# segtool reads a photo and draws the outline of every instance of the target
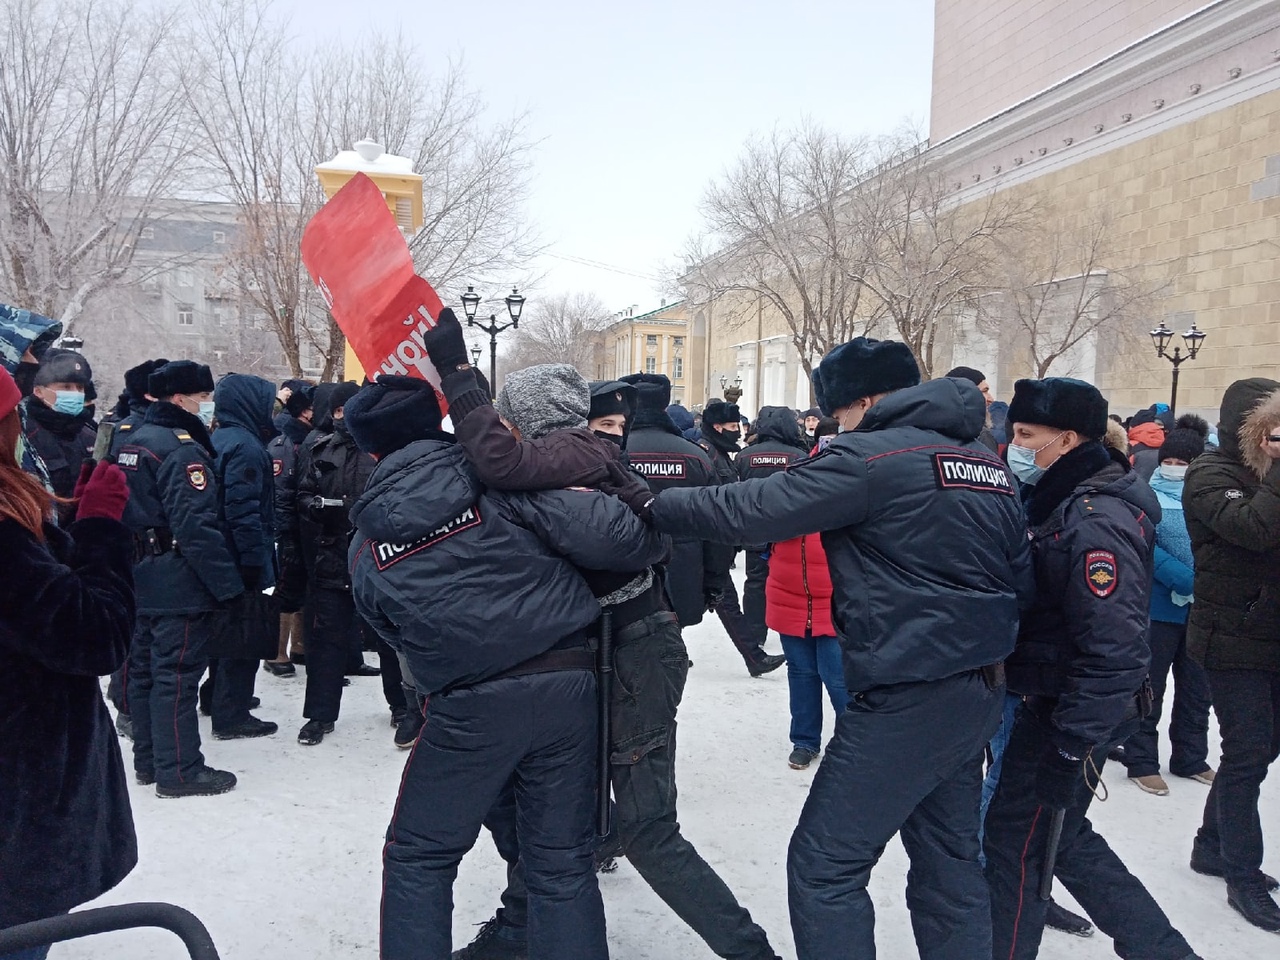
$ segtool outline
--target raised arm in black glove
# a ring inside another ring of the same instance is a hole
[[[423,341],[430,360],[442,377],[471,365],[462,327],[451,308],[446,307],[441,310],[434,326],[424,334]]]
[[[597,485],[602,492],[616,497],[626,503],[637,516],[648,523],[650,511],[655,495],[643,479],[620,463],[614,461],[607,464],[608,476]]]

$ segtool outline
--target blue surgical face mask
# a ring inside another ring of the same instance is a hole
[[[77,416],[82,413],[85,407],[85,397],[83,392],[73,391],[60,391],[56,391],[56,397],[52,409],[57,412],[73,416]]]
[[[1033,485],[1041,479],[1048,468],[1037,465],[1035,458],[1039,452],[1062,436],[1061,432],[1039,448],[1034,449],[1011,443],[1007,449],[1008,462],[1010,469],[1021,483],[1028,485]]]
[[[214,417],[215,405],[214,401],[203,401],[199,403],[199,409],[198,416],[206,428],[212,426]]]

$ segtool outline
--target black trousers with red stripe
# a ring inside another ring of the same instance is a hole
[[[130,653],[128,676],[128,701],[133,722],[133,748],[135,772],[140,775],[155,777],[157,783],[167,786],[180,784],[204,767],[197,713],[198,687],[208,661],[206,650],[216,612],[187,616],[138,616]]]
[[[1047,722],[1021,706],[1004,756],[1000,780],[985,820],[986,873],[990,889],[994,960],[1030,960],[1038,955],[1048,903],[1038,898],[1052,811],[1037,802],[1035,789],[1036,767],[1051,733]],[[1086,815],[1094,794],[1081,781],[1066,815],[1056,862],[1055,876],[1084,909],[1094,924],[1114,940],[1115,953],[1128,960],[1184,960],[1195,954],[1142,884],[1094,829]],[[1126,740],[1137,726],[1136,719],[1116,731],[1115,741],[1093,750],[1100,770],[1111,747]]]

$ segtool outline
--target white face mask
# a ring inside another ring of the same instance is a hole
[[[1172,481],[1179,482],[1184,480],[1188,466],[1186,465],[1165,465],[1161,464],[1158,468],[1160,474],[1164,479]]]

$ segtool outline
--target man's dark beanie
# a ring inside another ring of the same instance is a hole
[[[35,375],[34,384],[42,386],[53,383],[74,383],[86,388],[92,379],[92,373],[88,361],[78,352],[60,348],[49,348],[41,359],[39,368]]]
[[[177,394],[188,395],[214,391],[215,383],[209,367],[189,360],[178,360],[169,362],[151,373],[148,379],[148,394],[159,399]]]
[[[643,409],[664,411],[671,404],[671,383],[667,376],[660,374],[648,374],[640,373],[625,376],[619,379],[623,382],[632,385],[636,391],[637,406]]]
[[[281,389],[289,389],[294,392],[304,391],[312,387],[306,380],[296,379],[287,379],[281,383]]]
[[[591,400],[588,420],[609,416],[620,415],[628,418],[634,413],[635,407],[636,388],[630,384],[619,381],[594,381],[589,384],[591,395]]]
[[[333,391],[328,400],[329,408],[327,412],[331,415],[344,406],[361,390],[361,386],[353,381],[340,382]]]
[[[146,361],[126,371],[124,376],[125,382],[125,391],[131,400],[140,403],[146,403],[146,395],[150,393],[149,380],[151,374],[169,363],[169,359],[161,358]]]
[[[813,381],[819,408],[828,416],[860,399],[915,386],[921,382],[919,368],[907,345],[897,341],[881,341],[864,337],[859,337],[836,347],[824,357],[814,374]]]
[[[1108,404],[1095,385],[1074,378],[1047,378],[1042,380],[1021,379],[1016,382],[1013,397],[1008,409],[1007,422],[1034,424],[1075,431],[1089,439],[1098,440],[1105,436],[1108,419]]]
[[[419,440],[431,438],[440,431],[443,417],[434,389],[430,383],[417,378],[382,375],[376,382],[362,388],[344,404],[344,418],[352,437],[362,451],[380,457],[385,457]]]
[[[741,416],[739,408],[736,404],[730,404],[721,400],[712,400],[705,407],[702,414],[702,423],[712,425],[734,423],[739,422]]]
[[[308,385],[300,389],[295,389],[285,402],[284,407],[286,411],[291,417],[298,418],[313,407],[314,388]]]
[[[1158,458],[1162,463],[1165,459],[1173,458],[1185,461],[1189,463],[1204,452],[1205,444],[1205,438],[1194,429],[1184,428],[1176,428],[1167,434],[1163,444],[1159,447]]]
[[[956,378],[968,380],[977,386],[987,379],[984,373],[974,368],[963,366],[957,366],[944,375],[947,378]]]

